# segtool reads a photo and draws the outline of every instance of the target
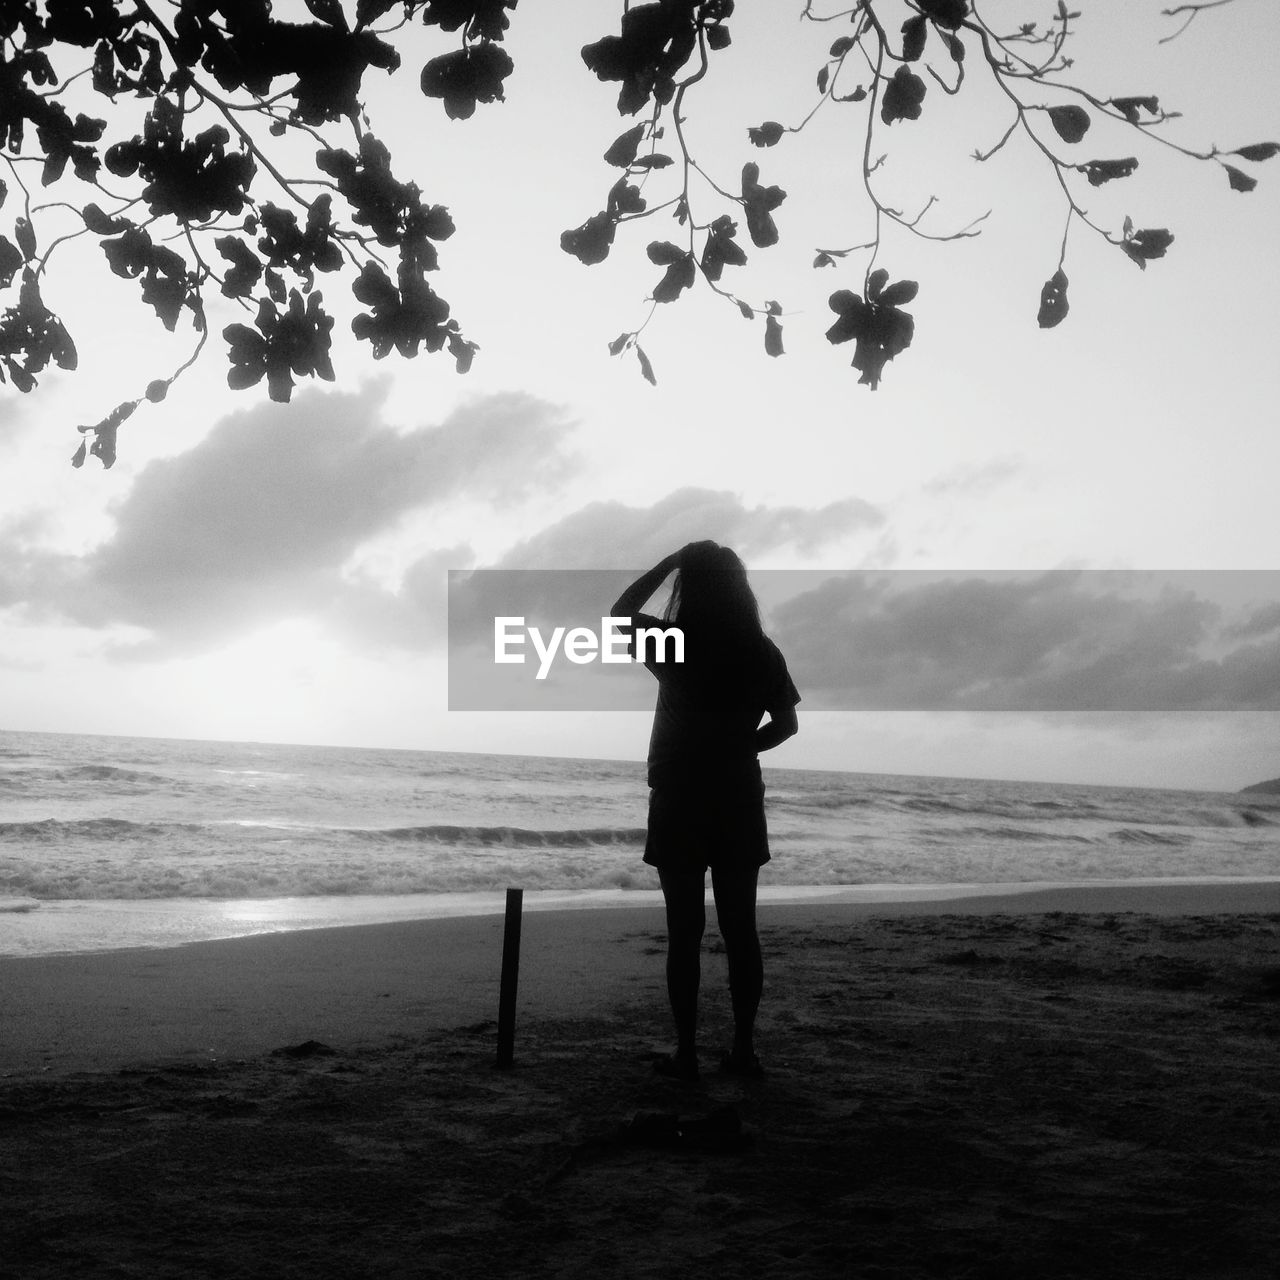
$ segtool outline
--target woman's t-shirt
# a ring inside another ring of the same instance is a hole
[[[685,633],[685,662],[656,661],[655,646],[649,644],[642,655],[646,666],[660,681],[648,753],[648,779],[650,787],[720,774],[729,775],[756,768],[755,734],[767,710],[793,706],[801,701],[779,648],[765,636],[745,647],[709,642],[708,638]],[[672,625],[650,615],[634,614],[633,626],[660,630]],[[672,657],[670,644],[665,656]]]

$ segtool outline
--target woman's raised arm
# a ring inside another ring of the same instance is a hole
[[[662,583],[678,566],[682,550],[669,554],[626,588],[611,607],[610,615],[616,617],[631,617],[641,609]]]

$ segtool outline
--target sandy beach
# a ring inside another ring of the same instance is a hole
[[[1072,888],[942,901],[767,905],[760,914],[767,969],[759,1039],[768,1077],[746,1082],[714,1071],[729,1028],[723,957],[709,927],[703,985],[703,1080],[684,1086],[652,1074],[652,1055],[669,1045],[660,909],[528,912],[524,923],[514,1071],[494,1069],[502,919],[481,917],[301,931],[180,947],[0,960],[0,1276],[686,1276],[1270,1276],[1280,1249],[1280,1092],[1275,1069],[1280,970],[1280,883]]]

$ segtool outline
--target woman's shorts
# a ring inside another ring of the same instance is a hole
[[[706,871],[706,867],[759,867],[770,860],[764,805],[764,784],[757,775],[730,779],[684,779],[651,787],[644,862],[658,867]]]

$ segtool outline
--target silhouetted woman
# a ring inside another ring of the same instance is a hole
[[[770,859],[763,803],[764,788],[757,756],[797,733],[796,703],[800,700],[780,651],[763,633],[757,604],[741,561],[733,551],[706,540],[689,544],[660,562],[625,590],[612,607],[613,616],[631,618],[633,628],[679,628],[684,636],[684,662],[673,662],[673,645],[668,641],[661,662],[656,645],[648,644],[638,655],[660,682],[647,761],[650,796],[645,862],[657,867],[665,900],[668,932],[667,987],[677,1034],[677,1052],[655,1064],[660,1072],[690,1081],[698,1077],[696,1040],[701,941],[705,925],[705,872],[710,866],[718,925],[725,945],[735,1029],[733,1046],[721,1057],[721,1069],[735,1074],[762,1075],[752,1036],[762,989],[762,958],[755,924],[758,868]],[[662,620],[639,611],[673,570],[677,576]]]

